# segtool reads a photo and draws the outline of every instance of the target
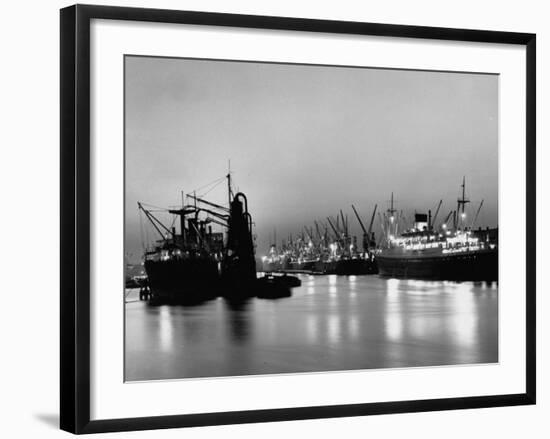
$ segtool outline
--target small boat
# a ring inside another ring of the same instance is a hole
[[[270,275],[266,275],[257,279],[257,289],[256,298],[272,299],[288,297],[292,295],[290,288],[301,285],[301,281],[297,277],[285,275],[281,276]]]

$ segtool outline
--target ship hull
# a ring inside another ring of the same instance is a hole
[[[217,261],[208,259],[178,259],[174,260],[161,261],[149,260],[145,261],[145,268],[147,275],[150,290],[154,299],[165,300],[188,303],[199,302],[215,298],[219,295],[220,278]]]
[[[469,280],[498,281],[498,250],[484,250],[483,251],[467,252],[452,254],[429,255],[425,256],[420,254],[412,255],[385,255],[381,253],[376,259],[380,275],[387,277],[442,280]]]
[[[336,264],[335,270],[335,274],[342,275],[361,275],[374,274],[378,273],[377,265],[376,262],[368,259],[356,258],[358,259],[347,259],[339,260]]]

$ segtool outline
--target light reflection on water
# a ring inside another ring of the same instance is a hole
[[[172,315],[167,307],[161,307],[160,310],[158,322],[159,322],[159,328],[158,332],[159,338],[159,346],[162,351],[169,352],[173,347],[173,330]]]
[[[219,299],[195,306],[150,306],[136,299],[137,291],[131,291],[126,302],[126,380],[139,380],[338,370],[498,362],[498,284],[438,282],[386,279],[375,276],[331,276],[301,276],[302,286],[294,289],[292,298],[272,300],[252,299],[239,305]]]

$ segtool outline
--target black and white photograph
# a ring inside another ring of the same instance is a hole
[[[542,300],[550,287],[550,234],[547,230],[550,154],[547,149],[550,90],[544,83],[550,63],[550,28],[544,2],[462,1],[453,8],[436,0],[382,2],[253,0],[101,0],[81,3],[32,1],[5,3],[2,31],[4,59],[2,101],[4,108],[2,178],[3,281],[2,350],[2,437],[54,439],[73,434],[163,439],[249,439],[314,438],[453,439],[546,437],[550,407],[550,380],[540,379],[550,352],[549,300]]]
[[[125,55],[124,62],[124,189],[125,205],[124,375],[126,382],[195,378],[499,363],[498,219],[499,107],[499,74],[220,60]]]

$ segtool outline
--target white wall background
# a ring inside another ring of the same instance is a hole
[[[2,437],[60,437],[67,434],[58,430],[58,287],[59,135],[58,100],[59,50],[59,9],[71,3],[60,1],[32,1],[3,3],[1,18],[0,123],[0,271],[1,275],[0,330],[0,429]],[[549,437],[550,383],[545,372],[549,358],[548,338],[550,327],[544,317],[550,311],[545,294],[549,281],[547,272],[550,258],[540,250],[550,247],[549,235],[542,229],[550,209],[544,205],[550,185],[550,176],[543,174],[544,168],[550,165],[550,157],[542,146],[547,142],[548,130],[543,122],[549,118],[550,90],[544,78],[549,76],[550,15],[543,1],[526,0],[519,2],[462,0],[458,3],[425,0],[407,1],[332,1],[266,0],[262,2],[252,0],[104,1],[99,4],[105,4],[287,16],[527,32],[537,32],[538,58],[538,273],[538,406],[410,414],[234,426],[102,435],[112,437],[179,437],[183,434],[190,438],[239,437],[244,438],[315,437],[458,438],[496,437],[510,438],[525,435],[535,438]]]

